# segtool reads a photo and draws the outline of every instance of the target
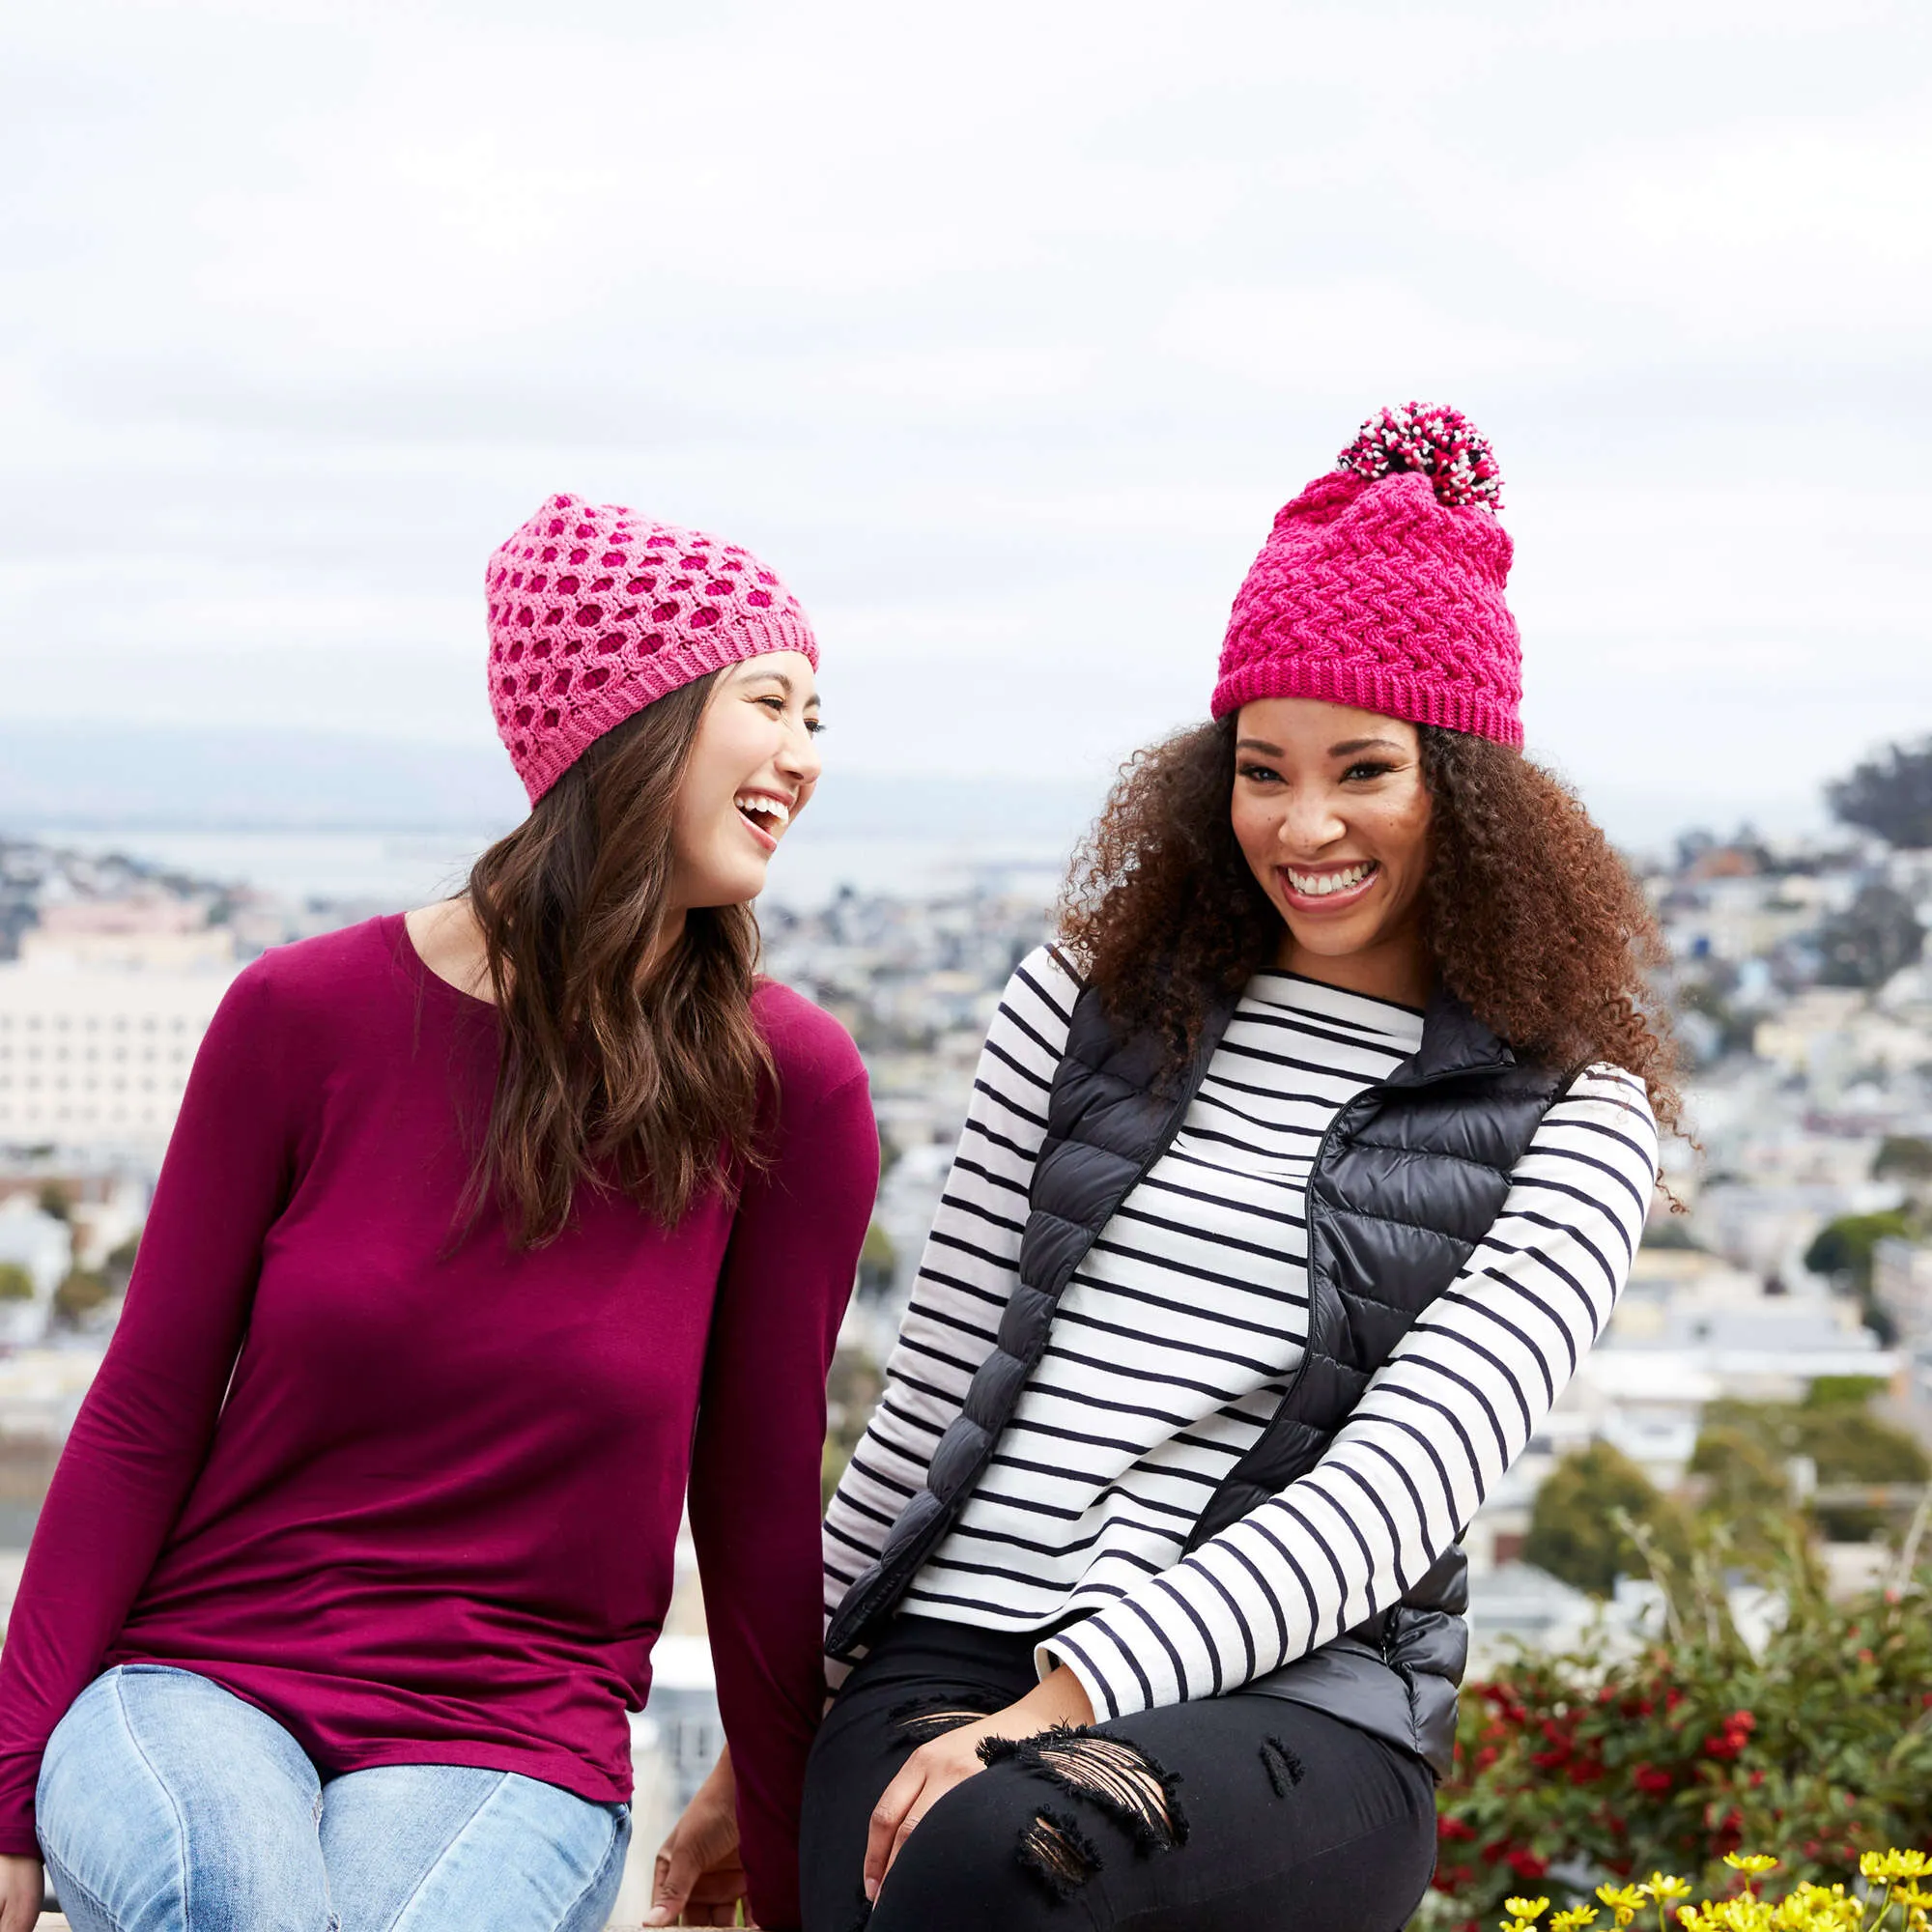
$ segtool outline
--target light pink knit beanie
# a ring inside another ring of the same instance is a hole
[[[1330,472],[1318,478],[1282,509],[1234,602],[1211,709],[1217,719],[1253,699],[1273,696],[1310,697],[1488,737],[1518,748],[1522,742],[1520,636],[1503,595],[1514,547],[1499,524],[1500,475],[1487,444],[1457,411],[1413,402],[1372,417]]]
[[[644,519],[626,508],[554,495],[493,554],[487,569],[490,695],[497,729],[534,805],[594,740],[670,691],[729,665],[777,651],[801,651],[816,668],[817,646],[805,612],[777,576],[749,552],[702,532]]]

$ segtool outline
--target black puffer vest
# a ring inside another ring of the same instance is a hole
[[[1411,1322],[1453,1279],[1499,1214],[1514,1167],[1568,1076],[1521,1062],[1455,997],[1438,991],[1427,1008],[1419,1051],[1340,1110],[1311,1164],[1306,1208],[1310,1329],[1304,1356],[1273,1419],[1214,1492],[1186,1543],[1191,1550],[1315,1466]],[[1232,1003],[1213,1012],[1184,1081],[1161,1083],[1156,1043],[1117,1034],[1091,991],[1079,997],[1048,1105],[1048,1129],[1035,1170],[1017,1273],[993,1350],[971,1379],[963,1408],[935,1448],[926,1482],[889,1530],[880,1557],[849,1588],[828,1630],[827,1651],[840,1657],[877,1634],[972,1493],[1045,1347],[1061,1293],[1119,1207],[1172,1141],[1234,1011]],[[1419,1754],[1445,1776],[1453,1746],[1456,1697],[1466,1656],[1466,1560],[1456,1546],[1397,1604],[1319,1649],[1243,1687],[1321,1709]]]

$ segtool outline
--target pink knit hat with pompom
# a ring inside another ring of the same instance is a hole
[[[1521,745],[1520,640],[1503,594],[1514,547],[1499,524],[1500,475],[1488,446],[1458,411],[1413,402],[1373,417],[1328,471],[1283,508],[1235,600],[1211,707],[1216,719],[1254,699],[1284,696],[1315,698]]]
[[[533,806],[593,741],[667,693],[729,665],[778,651],[800,651],[817,668],[817,646],[805,612],[775,573],[748,552],[702,532],[648,520],[626,508],[555,495],[493,554],[487,569],[490,696],[497,728]]]

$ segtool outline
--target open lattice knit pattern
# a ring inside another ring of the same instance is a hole
[[[652,521],[625,508],[555,495],[493,554],[487,572],[490,695],[497,727],[533,804],[591,742],[661,696],[713,670],[773,651],[798,651],[817,665],[816,643],[805,612],[776,574],[749,552],[704,532]]]

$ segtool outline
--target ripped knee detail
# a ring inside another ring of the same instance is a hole
[[[888,1719],[902,1741],[916,1747],[975,1720],[990,1716],[994,1707],[989,1699],[971,1692],[959,1694],[933,1694],[910,1699],[891,1709]]]
[[[1131,1742],[1093,1730],[1065,1725],[1023,1739],[987,1738],[977,1752],[984,1765],[1009,1764],[1042,1777],[1069,1797],[1087,1801],[1129,1833],[1140,1854],[1173,1850],[1187,1840],[1187,1821],[1178,1799],[1178,1778]],[[1088,1882],[1101,1867],[1100,1855],[1075,1822],[1065,1814],[1042,1808],[1021,1833],[1019,1861],[1062,1898]]]
[[[1271,1786],[1277,1798],[1286,1798],[1293,1787],[1300,1782],[1304,1773],[1303,1765],[1297,1755],[1278,1738],[1264,1738],[1260,1747],[1260,1757]]]
[[[1102,1868],[1101,1857],[1073,1818],[1043,1806],[1022,1833],[1017,1852],[1021,1865],[1046,1885],[1058,1899],[1065,1902]]]

